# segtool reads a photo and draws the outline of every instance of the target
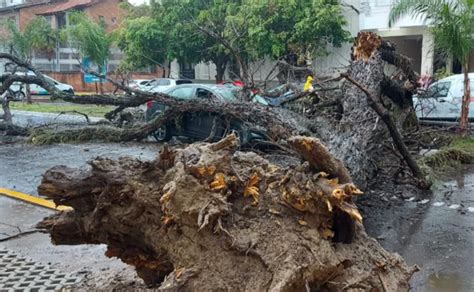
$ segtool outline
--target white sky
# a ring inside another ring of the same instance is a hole
[[[128,0],[130,3],[136,5],[141,4],[145,2],[147,2],[147,0]]]

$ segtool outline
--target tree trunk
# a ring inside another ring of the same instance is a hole
[[[216,83],[218,84],[223,82],[224,80],[224,76],[227,65],[227,60],[223,60],[222,58],[218,58],[213,61],[216,66]]]
[[[183,149],[164,148],[156,160],[144,162],[130,158],[122,158],[117,161],[98,157],[89,163],[90,168],[81,170],[60,166],[54,167],[45,173],[37,192],[53,199],[56,204],[71,206],[73,210],[46,218],[39,226],[49,230],[54,244],[106,244],[108,257],[117,257],[136,268],[138,275],[150,286],[159,287],[158,291],[340,291],[362,287],[368,291],[408,291],[408,279],[415,270],[407,266],[402,259],[385,251],[375,240],[369,238],[360,223],[362,218],[351,198],[361,193],[352,183],[343,183],[337,178],[343,164],[330,165],[336,161],[316,138],[294,137],[290,140],[302,157],[311,157],[311,165],[297,161],[289,165],[281,166],[273,164],[257,154],[237,151],[238,141],[236,135],[232,135],[214,144],[194,143]],[[314,158],[311,153],[322,154],[323,159]]]
[[[12,124],[12,116],[9,104],[10,103],[10,99],[7,97],[7,93],[4,93],[2,96],[2,107],[4,114],[3,113],[3,118],[4,122],[8,124]]]
[[[32,104],[32,99],[30,87],[30,84],[26,84],[25,87],[26,94],[27,104]]]
[[[468,63],[464,62],[463,66],[464,80],[464,94],[462,99],[461,110],[461,114],[459,128],[460,126],[460,131],[463,135],[467,133],[469,126],[469,110],[470,100],[471,96],[470,81],[468,73]]]

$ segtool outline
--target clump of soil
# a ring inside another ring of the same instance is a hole
[[[38,189],[39,193],[50,197],[58,204],[71,206],[75,210],[46,218],[40,225],[48,229],[55,244],[108,244],[107,256],[116,257],[135,267],[138,274],[149,286],[159,287],[159,291],[215,291],[219,290],[246,291],[299,291],[306,289],[335,291],[360,289],[376,291],[408,290],[408,281],[415,269],[408,267],[400,257],[386,251],[374,240],[367,236],[361,223],[362,218],[352,201],[353,197],[361,194],[342,163],[333,157],[317,138],[291,137],[288,143],[307,161],[293,165],[277,165],[254,153],[237,151],[239,139],[231,135],[215,144],[196,143],[181,149],[164,148],[156,160],[145,162],[129,158],[114,160],[97,158],[89,163],[91,167],[80,170],[58,165],[46,172]]]

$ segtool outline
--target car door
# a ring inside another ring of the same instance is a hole
[[[453,82],[448,95],[445,99],[443,110],[440,114],[440,119],[445,120],[451,121],[455,121],[459,119],[461,110],[462,99],[464,94],[464,84],[462,80],[458,80],[455,82]],[[474,83],[470,83],[473,87]]]
[[[449,101],[452,100],[452,93],[449,91],[452,85],[452,81],[439,81],[432,84],[428,89],[426,93],[418,96],[418,103],[416,106],[420,108],[416,110],[420,113],[420,119],[426,119],[437,120],[445,118],[447,114],[448,110]]]
[[[186,128],[187,136],[200,140],[205,139],[210,136],[213,126],[216,115],[205,112],[199,112],[195,113],[186,115]],[[218,100],[215,93],[208,89],[203,87],[197,87],[195,92],[194,99],[206,100],[207,101]],[[216,121],[216,129],[214,134],[217,136],[222,132],[222,123],[219,118]],[[180,88],[181,86],[177,87]]]

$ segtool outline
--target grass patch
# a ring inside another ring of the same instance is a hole
[[[54,113],[58,113],[72,111],[77,111],[86,114],[90,117],[104,117],[105,114],[116,108],[112,106],[90,105],[85,105],[66,103],[36,103],[30,104],[19,102],[10,103],[11,110],[19,110],[35,112]]]
[[[462,164],[474,164],[474,136],[467,137],[457,137],[453,139],[451,143],[447,146],[442,148],[437,152],[431,155],[423,157],[419,160],[420,166],[422,166],[426,171],[430,172],[429,170],[439,171],[443,171],[451,169],[458,166]]]

